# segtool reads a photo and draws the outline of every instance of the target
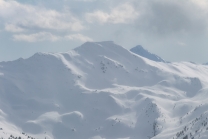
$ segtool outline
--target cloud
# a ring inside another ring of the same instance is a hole
[[[84,27],[80,21],[69,12],[63,11],[65,12],[59,12],[54,10],[50,10],[42,7],[33,6],[31,5],[21,4],[15,1],[10,1],[0,0],[0,18],[2,18],[6,24],[6,30],[9,31],[20,31],[20,28],[24,29],[33,30],[42,29],[46,29],[60,31],[79,31],[83,29],[84,29]]]
[[[207,11],[208,5],[208,1],[206,0],[199,0],[201,1],[197,0],[191,0],[189,1],[193,3],[193,4],[198,6],[206,11]]]
[[[133,6],[129,3],[124,3],[110,10],[112,11],[108,12],[104,12],[100,10],[95,11],[90,13],[87,13],[85,16],[87,21],[90,23],[98,22],[99,23],[111,23],[115,24],[124,23],[130,23],[134,21],[139,15],[138,11],[135,10]]]
[[[19,41],[34,42],[49,41],[55,41],[60,40],[60,37],[52,34],[48,32],[38,32],[40,33],[28,34],[17,34],[13,36],[13,37],[15,41]]]
[[[65,37],[67,39],[77,41],[85,42],[89,41],[93,41],[94,40],[90,38],[81,34],[71,34],[73,35],[69,35]]]
[[[5,24],[5,30],[9,32],[22,32],[26,31],[26,30],[20,27],[13,24]]]
[[[203,0],[199,2],[200,1],[192,0],[177,0],[173,1],[169,0],[152,0],[154,1],[147,0],[144,5],[141,5],[145,7],[138,7],[141,9],[140,14],[140,18],[138,18],[135,27],[141,31],[152,35],[156,37],[158,37],[155,35],[163,36],[161,37],[168,36],[172,36],[178,34],[188,35],[193,34],[204,34],[207,30],[207,16],[208,10],[205,5],[204,2],[208,6],[207,2]],[[137,5],[140,5],[139,1]]]
[[[187,44],[183,42],[178,41],[177,44],[181,46],[187,46]]]
[[[55,35],[49,32],[38,32],[40,33],[26,34],[17,34],[13,35],[13,39],[16,41],[34,42],[50,41],[51,42],[63,40],[67,40],[83,42],[92,41],[94,40],[92,39],[91,38],[81,34],[72,34],[64,36],[61,36]]]

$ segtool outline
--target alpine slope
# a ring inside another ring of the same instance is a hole
[[[147,54],[146,57],[134,53],[110,41],[103,42],[87,42],[79,47],[64,53],[37,53],[31,57],[26,59],[21,58],[14,61],[0,62],[0,139],[94,139],[208,139],[208,65],[196,64],[188,62],[168,62],[150,60]]]

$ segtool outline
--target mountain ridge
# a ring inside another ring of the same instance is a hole
[[[208,103],[206,96],[208,84],[206,77],[208,73],[207,67],[203,65],[197,65],[186,62],[178,62],[172,63],[156,62],[131,53],[130,51],[112,42],[88,42],[79,47],[67,52],[61,53],[38,53],[27,59],[21,59],[10,62],[0,62],[0,130],[0,137],[7,138],[11,135],[24,138],[31,136],[36,138],[59,139],[66,139],[70,138],[79,139],[91,139],[110,138],[114,139],[123,138],[134,139],[143,138],[162,139],[173,138],[182,139],[187,136],[188,138],[195,137],[206,138],[207,107]]]
[[[130,51],[136,54],[151,60],[158,62],[167,62],[164,60],[160,57],[156,55],[151,53],[147,50],[142,47],[141,45],[138,45],[130,49]]]

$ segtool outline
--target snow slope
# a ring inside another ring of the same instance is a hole
[[[12,62],[0,62],[0,137],[6,139],[12,135],[11,138],[20,137],[24,139],[30,138],[47,139],[99,139],[103,138],[108,139],[178,139],[195,138],[206,139],[208,135],[208,112],[207,114],[208,106],[208,82],[207,78],[208,74],[208,66],[194,64],[189,62],[171,63],[156,62],[137,55],[110,41],[104,42],[88,42],[66,53],[38,53],[27,59],[19,59]]]
[[[141,56],[154,61],[161,62],[165,62],[162,58],[156,55],[151,53],[147,50],[142,47],[141,45],[137,45],[137,46],[130,49],[130,51]]]

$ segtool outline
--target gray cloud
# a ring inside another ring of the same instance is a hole
[[[141,17],[138,19],[136,24],[135,25],[136,28],[146,33],[152,34],[159,35],[163,37],[166,36],[170,36],[178,34],[188,35],[195,34],[202,34],[206,33],[207,29],[207,18],[206,11],[205,13],[203,8],[198,5],[196,5],[194,1],[189,0],[185,1],[184,0],[180,1],[173,1],[155,0],[153,1],[147,0],[147,3],[143,9]]]

